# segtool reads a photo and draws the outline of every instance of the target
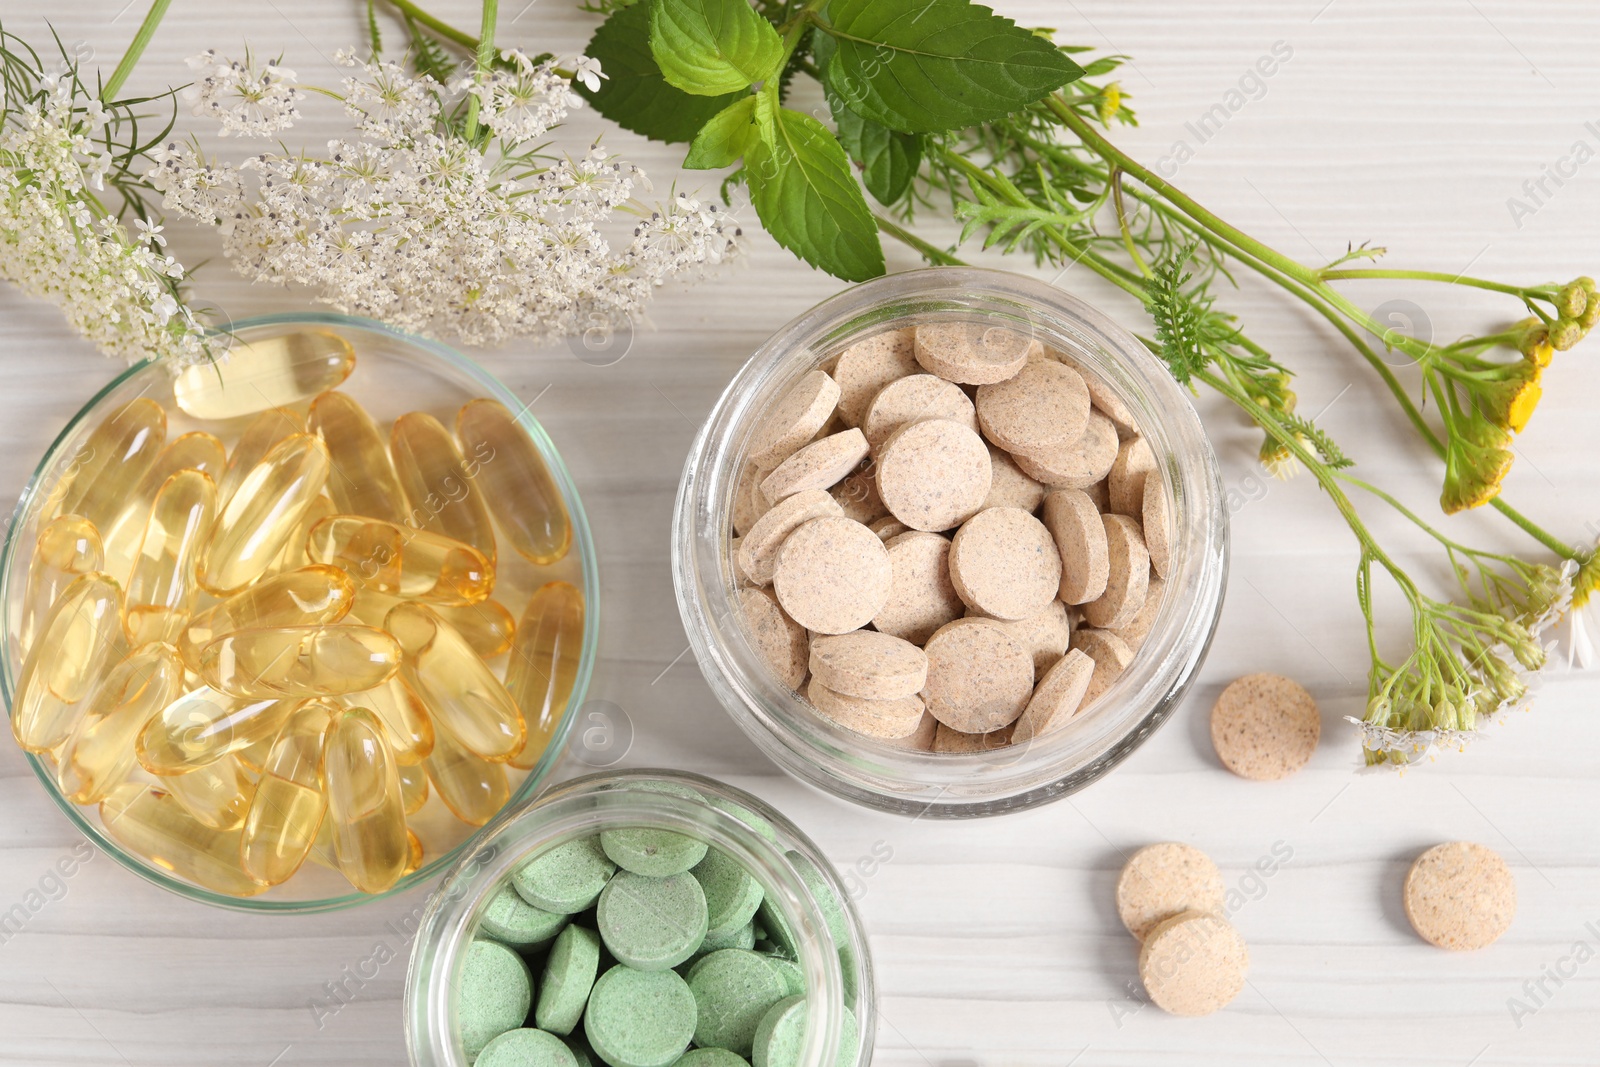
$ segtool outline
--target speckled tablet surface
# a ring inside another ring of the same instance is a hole
[[[820,370],[814,370],[802,377],[796,384],[765,412],[754,434],[748,460],[762,469],[771,470],[812,438],[826,424],[833,413],[840,395],[839,387],[830,376]]]
[[[981,619],[965,618],[951,622],[935,633],[925,647],[929,662],[928,682],[923,694],[928,710],[943,724],[962,733],[985,734],[1013,723],[1022,713],[1033,691],[1033,662],[1030,652],[1003,630]]]
[[[810,671],[820,684],[845,695],[878,700],[889,700],[912,696],[919,693],[926,681],[928,666],[927,656],[921,648],[900,638],[870,630],[859,630],[841,635],[816,637],[810,642]]]
[[[867,625],[888,599],[892,576],[888,553],[882,541],[868,527],[841,516],[826,516],[803,523],[785,539],[779,549],[772,583],[779,603],[796,622],[817,634],[841,634]]]
[[[1188,911],[1159,923],[1146,937],[1139,958],[1139,974],[1149,996],[1158,1007],[1177,1016],[1200,1016],[1210,1014],[1229,1004],[1243,988],[1249,969],[1249,953],[1242,936],[1224,919],[1197,911]]]
[[[951,579],[948,565],[951,541],[940,534],[917,531],[905,531],[885,541],[891,565],[892,578],[889,595],[871,623],[877,630],[921,645],[941,626],[963,615],[966,609]]]
[[[1223,911],[1225,890],[1221,874],[1216,865],[1203,851],[1184,843],[1162,842],[1139,848],[1125,863],[1116,885],[1116,903],[1119,916],[1132,934],[1142,941],[1161,922],[1188,911],[1220,915]]]
[[[1320,714],[1313,696],[1297,683],[1279,675],[1260,673],[1241,677],[1222,690],[1211,712],[1211,739],[1219,758],[1229,770],[1242,777],[1257,780],[1281,779],[1306,766],[1320,739]]]
[[[1501,857],[1491,849],[1475,843],[1458,841],[1436,845],[1419,856],[1407,873],[1403,891],[1404,910],[1412,926],[1423,939],[1436,946],[1456,951],[1483,948],[1497,940],[1508,930],[1516,913],[1517,897],[1514,875]]]
[[[937,532],[953,528],[979,512],[992,484],[992,468],[987,447],[975,431],[948,419],[928,419],[904,426],[883,443],[877,457],[877,479],[880,496],[892,515],[912,529]]]
[[[809,652],[809,638],[806,630],[787,615],[772,597],[762,590],[748,588],[740,591],[740,606],[753,643],[767,665],[781,682],[791,688],[798,688],[806,677]]]
[[[1055,543],[1045,525],[1029,513],[1018,508],[990,508],[972,517],[959,528],[953,537],[949,565],[951,579],[962,600],[970,607],[993,618],[1020,620],[1039,614],[1055,599],[1061,582],[1062,562]]]

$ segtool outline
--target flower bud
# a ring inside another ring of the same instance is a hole
[[[1600,294],[1590,293],[1584,313],[1578,320],[1580,325],[1585,331],[1593,329],[1600,321]]]
[[[1576,319],[1583,313],[1588,301],[1588,294],[1579,283],[1575,282],[1568,285],[1559,291],[1555,303],[1558,313],[1562,318],[1571,319]]]
[[[1581,340],[1585,332],[1584,328],[1575,320],[1568,318],[1564,318],[1557,321],[1550,329],[1550,343],[1555,350],[1560,351],[1569,350]]]

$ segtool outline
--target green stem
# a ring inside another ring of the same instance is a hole
[[[113,100],[133,71],[170,5],[171,0],[154,0],[132,41],[109,78],[103,85],[100,92],[100,101],[108,103]]]
[[[420,24],[432,29],[441,36],[469,50],[476,51],[480,45],[479,40],[430,14],[409,0],[386,0],[396,9]]]
[[[1228,223],[1122,151],[1101,135],[1056,94],[1046,99],[1052,112],[1090,148],[1117,168],[1126,172],[1166,199],[1206,229],[1248,252],[1262,263],[1315,291],[1332,306],[1373,335],[1420,360],[1428,357],[1431,346],[1382,325],[1346,297],[1323,282],[1320,273],[1279,252]]]
[[[483,0],[481,31],[476,47],[475,68],[480,78],[490,70],[495,56],[494,46],[498,9],[498,0]],[[469,97],[465,121],[465,139],[471,143],[476,140],[479,128],[478,118],[480,107],[480,98],[475,94]]]
[[[969,264],[905,229],[892,220],[880,214],[874,216],[880,230],[918,252],[931,263],[943,266],[968,266]]]
[[[1491,291],[1526,299],[1529,295],[1524,288],[1484,279],[1433,271],[1403,270],[1393,270],[1377,268],[1329,270],[1317,272],[1322,281],[1378,279],[1411,280],[1452,284]]]

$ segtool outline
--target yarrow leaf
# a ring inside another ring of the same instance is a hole
[[[596,31],[584,53],[599,61],[607,77],[596,91],[581,85],[574,88],[606,118],[631,131],[650,138],[671,143],[691,141],[706,122],[745,95],[744,88],[718,96],[694,96],[668,84],[656,62],[650,48],[650,4],[641,2],[617,8]]]
[[[1208,362],[1202,310],[1183,288],[1192,275],[1185,269],[1193,250],[1192,245],[1173,257],[1156,264],[1146,286],[1147,294],[1146,308],[1153,321],[1160,350],[1157,354],[1166,362],[1175,380],[1189,386],[1193,373],[1203,369]]]
[[[784,58],[784,45],[776,30],[744,0],[650,0],[649,9],[651,51],[667,82],[690,95],[716,96],[745,89],[776,74]]]
[[[1049,42],[982,5],[961,0],[833,0],[821,29],[835,39],[835,51],[825,70],[825,82],[857,113],[893,130],[908,133],[932,133],[996,120],[1019,110],[1083,75],[1081,67]]]
[[[771,142],[755,141],[746,158],[746,176],[753,203],[764,227],[782,245],[810,264],[846,281],[861,281],[884,274],[885,262],[873,217],[837,138],[815,118],[793,109],[779,109],[774,118],[774,136]]]

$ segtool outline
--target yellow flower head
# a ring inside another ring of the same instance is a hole
[[[1498,381],[1475,385],[1473,389],[1476,405],[1486,419],[1498,427],[1519,433],[1525,428],[1542,395],[1542,389],[1539,382],[1542,372],[1542,366],[1533,360],[1525,360],[1509,367],[1507,377]]]
[[[1109,124],[1119,111],[1123,94],[1119,83],[1113,82],[1105,87],[1097,104],[1097,112],[1102,124]]]
[[[1496,446],[1481,445],[1469,439],[1452,440],[1447,457],[1447,467],[1440,503],[1447,515],[1483,505],[1498,495],[1503,480],[1511,468],[1514,457],[1510,451]]]

